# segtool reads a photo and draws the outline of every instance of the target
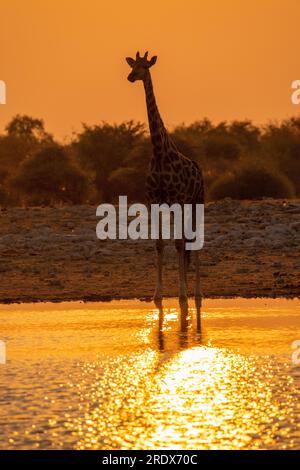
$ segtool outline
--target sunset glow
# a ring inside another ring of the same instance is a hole
[[[280,119],[298,113],[297,107],[291,103],[291,82],[299,77],[298,62],[295,57],[298,38],[298,25],[300,6],[298,0],[213,0],[154,0],[148,5],[135,0],[106,2],[95,0],[45,0],[41,2],[37,0],[12,0],[1,5],[1,79],[7,83],[7,105],[0,108],[0,129],[18,112],[44,118],[49,131],[61,138],[80,128],[81,122],[92,124],[104,120],[116,123],[130,118],[147,121],[142,86],[133,86],[127,82],[128,66],[123,59],[139,50],[158,54],[158,61],[153,70],[153,78],[162,114],[168,126],[200,119],[206,116],[215,121],[249,118],[260,124],[275,118]]]

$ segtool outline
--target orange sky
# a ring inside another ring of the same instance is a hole
[[[167,126],[182,122],[189,122],[206,116],[215,121],[249,118],[261,124],[272,118],[282,118],[300,113],[300,106],[291,105],[291,81],[300,78],[299,55],[300,0],[153,0],[147,2],[133,0],[2,0],[0,7],[1,20],[0,41],[1,60],[0,77],[7,84],[7,104],[0,107],[0,131],[15,113],[25,113],[45,119],[47,129],[61,139],[80,129],[81,121],[91,124],[104,120],[115,122],[131,118],[147,121],[143,89],[140,83],[131,84],[126,79],[129,69],[124,59],[126,55],[133,55],[137,49],[159,55],[152,75],[162,116]]]

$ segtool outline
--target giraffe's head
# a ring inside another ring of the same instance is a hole
[[[148,52],[146,52],[144,56],[142,57],[141,58],[139,52],[137,52],[135,61],[133,58],[129,57],[126,58],[127,63],[129,64],[132,69],[131,73],[128,75],[128,79],[130,82],[134,82],[137,80],[144,80],[146,77],[148,73],[149,68],[155,64],[157,59],[157,56],[153,56],[149,61],[147,57],[148,56]]]

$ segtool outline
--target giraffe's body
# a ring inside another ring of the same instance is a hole
[[[156,56],[149,61],[147,59],[147,52],[143,58],[137,53],[136,60],[127,57],[127,61],[133,70],[128,77],[129,81],[142,80],[144,85],[146,97],[147,109],[151,139],[153,147],[153,156],[150,162],[149,172],[146,182],[146,192],[149,203],[156,203],[160,204],[165,203],[169,205],[176,203],[183,205],[186,204],[204,204],[204,187],[202,173],[196,162],[189,159],[179,152],[176,146],[171,140],[160,116],[155,99],[151,77],[149,69],[156,61]],[[180,298],[187,298],[186,277],[186,272],[187,268],[186,255],[184,248],[184,240],[176,240],[176,247],[179,254],[180,288]],[[158,266],[158,271],[157,286],[155,295],[156,301],[162,298],[162,260],[163,244],[162,240],[157,240]],[[196,297],[200,297],[198,257],[197,252],[196,261]]]
[[[165,203],[169,205],[174,203],[185,204],[204,203],[203,185],[198,185],[202,180],[202,173],[196,162],[189,160],[177,150],[173,149],[168,151],[162,162],[157,161],[155,157],[151,160],[149,173],[147,177],[146,184],[147,198],[152,203]]]

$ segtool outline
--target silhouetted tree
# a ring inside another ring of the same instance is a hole
[[[94,177],[94,181],[99,194],[104,200],[109,201],[112,195],[108,179],[111,173],[115,170],[123,166],[125,161],[130,153],[142,140],[145,132],[143,124],[130,121],[117,125],[112,125],[105,123],[95,126],[90,126],[84,125],[82,132],[78,134],[74,145],[75,153],[82,167],[93,173]]]
[[[6,178],[16,172],[17,168],[24,159],[35,153],[45,145],[49,145],[49,142],[53,142],[52,136],[45,131],[43,122],[44,121],[27,116],[23,116],[17,115],[10,121],[6,127],[6,133],[0,136],[0,182],[4,183]]]
[[[260,144],[261,130],[257,127],[253,125],[251,121],[247,120],[242,121],[234,121],[229,125],[227,129],[227,133],[235,142],[239,144],[240,147],[243,152],[249,154],[255,152],[259,149]]]
[[[20,201],[51,203],[57,201],[75,203],[88,200],[96,202],[112,200],[121,193],[126,194],[133,199],[143,201],[145,194],[144,181],[152,154],[151,142],[143,124],[139,122],[130,121],[112,125],[104,122],[99,125],[92,126],[84,125],[82,131],[77,133],[70,145],[60,146],[55,144],[53,138],[45,129],[43,121],[26,115],[17,115],[8,124],[4,133],[0,135],[0,198],[3,203],[16,204],[18,192]],[[225,186],[233,195],[232,184],[240,195],[248,194],[252,186],[253,197],[259,197],[267,192],[277,198],[279,194],[294,195],[290,180],[300,196],[300,117],[295,117],[278,123],[271,123],[261,129],[248,120],[228,122],[224,121],[215,124],[206,118],[188,125],[182,124],[172,129],[171,136],[180,151],[188,157],[198,162],[203,170],[206,188],[221,192]],[[251,184],[247,186],[249,181],[256,181],[257,190]],[[266,191],[260,190],[263,180],[266,185]],[[236,185],[237,176],[241,177],[240,184]],[[79,189],[77,194],[76,184]]]
[[[25,140],[29,140],[44,141],[50,142],[54,139],[50,134],[45,131],[44,125],[44,121],[40,119],[35,118],[25,115],[16,115],[9,123],[5,128],[7,132],[8,136],[12,136],[20,138]]]
[[[52,204],[60,202],[75,204],[86,202],[89,192],[89,183],[85,174],[74,164],[64,148],[56,144],[44,148],[31,157],[25,160],[20,167],[15,177],[10,180],[10,187],[14,189],[25,203],[37,205],[42,204]]]
[[[111,173],[108,179],[109,184],[111,189],[111,195],[112,199],[116,199],[120,195],[127,195],[129,201],[136,201],[140,202],[144,197],[145,173],[140,171],[137,168],[123,167],[115,170]]]
[[[283,121],[280,125],[272,123],[265,127],[265,131],[262,140],[262,153],[272,161],[273,165],[277,166],[281,172],[288,176],[294,183],[297,195],[300,196],[300,117],[298,118],[292,118]]]

